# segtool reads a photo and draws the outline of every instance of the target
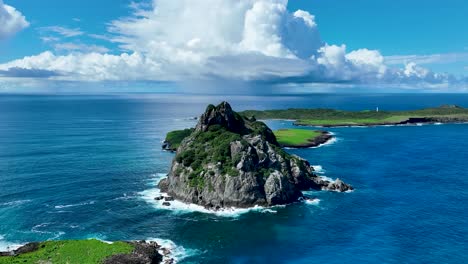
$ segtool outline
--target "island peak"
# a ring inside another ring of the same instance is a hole
[[[194,131],[200,132],[204,132],[208,131],[209,127],[214,125],[218,125],[223,127],[232,132],[243,134],[248,132],[243,117],[233,111],[229,103],[225,101],[217,106],[211,105],[213,104],[208,105],[204,114],[202,114],[196,127]]]

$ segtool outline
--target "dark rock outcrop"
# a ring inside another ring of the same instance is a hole
[[[316,175],[308,162],[300,157],[289,154],[282,150],[273,133],[264,123],[245,118],[233,111],[226,101],[217,106],[210,105],[200,119],[194,132],[182,141],[178,149],[167,178],[162,180],[159,184],[160,189],[176,199],[189,203],[195,203],[214,210],[227,207],[238,207],[242,208],[251,207],[256,205],[269,206],[292,203],[302,197],[302,191],[312,189],[319,190],[323,189],[341,191],[352,190],[351,186],[344,184],[336,189],[327,181]]]
[[[336,191],[340,192],[343,192],[350,191],[349,186],[341,180],[339,179],[338,179],[334,182],[329,183],[327,187],[326,187],[323,189]]]
[[[15,250],[7,252],[0,252],[0,256],[17,256],[19,255],[28,253],[33,252],[39,249],[40,243],[36,242],[32,242],[22,246]]]
[[[176,151],[176,149],[175,148],[171,146],[170,141],[169,143],[166,139],[162,144],[162,149],[168,151]]]
[[[128,242],[134,245],[135,249],[129,254],[122,254],[114,255],[108,258],[104,262],[104,264],[157,264],[162,263],[163,256],[160,252],[161,248],[156,242],[138,241],[140,242]]]

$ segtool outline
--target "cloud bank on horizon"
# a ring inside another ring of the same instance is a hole
[[[451,89],[467,90],[467,81],[448,74],[433,72],[417,64],[417,58],[405,57],[393,57],[388,60],[377,50],[361,49],[349,51],[345,44],[328,44],[322,40],[314,15],[302,10],[292,12],[287,9],[288,0],[198,0],[195,6],[191,0],[153,0],[152,2],[132,3],[130,16],[108,22],[108,36],[95,36],[119,45],[120,51],[111,53],[107,48],[85,47],[71,43],[63,43],[55,46],[68,50],[68,54],[59,55],[54,51],[49,51],[0,64],[0,81],[26,83],[23,79],[28,78],[30,82],[55,82],[154,81],[180,82],[191,80],[211,81],[217,80],[263,83],[275,85],[316,84],[330,84],[347,86],[360,85],[376,85],[409,88],[421,87],[440,90]],[[10,36],[29,25],[22,13],[0,1],[0,24],[7,24],[6,28],[0,29],[0,40]],[[86,34],[78,30],[73,31],[58,27],[42,29],[54,31],[66,37],[72,34]],[[403,68],[395,65],[405,59]]]

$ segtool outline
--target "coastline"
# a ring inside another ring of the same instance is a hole
[[[86,246],[90,247],[91,252],[96,249],[92,246],[96,243],[111,245],[118,244],[126,244],[133,247],[132,251],[127,253],[122,253],[116,252],[103,258],[99,261],[106,264],[119,263],[148,263],[173,264],[178,262],[175,252],[177,246],[172,241],[166,242],[160,239],[152,239],[136,241],[106,241],[95,239],[89,239],[87,240],[63,240],[53,241],[31,242],[0,252],[0,263],[9,263],[8,261],[21,261],[25,262],[34,260],[35,258],[52,257],[52,255],[60,255],[63,248],[81,250]],[[48,254],[44,255],[45,251]],[[37,256],[34,256],[36,252]],[[7,262],[2,262],[6,260]]]
[[[293,108],[272,110],[247,110],[240,113],[246,116],[252,116],[262,120],[282,120],[289,121],[294,120],[293,125],[298,126],[321,127],[363,127],[423,124],[441,124],[464,123],[468,122],[468,109],[455,105],[442,105],[438,107],[427,108],[416,110],[394,111],[373,111],[369,110],[355,111],[348,111],[333,109],[322,109],[318,108],[302,109]]]
[[[291,144],[282,144],[282,148],[293,149],[316,148],[324,145],[328,143],[332,140],[334,139],[333,134],[333,133],[326,131],[316,131],[321,133],[320,134],[320,135],[313,138],[308,139],[308,142],[304,144],[299,144],[295,145]]]
[[[428,121],[414,118],[416,119],[411,118],[411,119],[401,122],[386,122],[369,124],[361,123],[363,124],[358,123],[354,124],[335,124],[331,125],[327,124],[308,124],[300,123],[296,120],[293,124],[294,126],[303,127],[319,127],[326,128],[349,127],[369,127],[402,126],[407,126],[430,125],[454,124],[468,124],[468,121],[450,120],[434,120]]]

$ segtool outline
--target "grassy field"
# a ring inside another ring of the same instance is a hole
[[[323,133],[316,131],[300,129],[284,129],[280,130],[274,131],[274,133],[280,145],[287,146],[296,146],[305,145],[315,138],[321,135]]]
[[[468,110],[457,106],[447,105],[436,108],[432,108],[410,111],[377,111],[373,110],[353,111],[345,111],[329,109],[295,109],[275,110],[257,111],[251,110],[240,113],[248,117],[254,116],[259,119],[285,119],[296,120],[296,125],[325,126],[363,125],[390,124],[394,124],[406,121],[412,118],[428,118],[437,122],[447,123],[450,122],[468,122]]]
[[[409,119],[412,116],[389,116],[391,117],[381,118],[382,119],[376,118],[369,118],[361,119],[357,118],[329,119],[300,119],[294,124],[308,126],[306,125],[315,126],[337,126],[350,125],[348,126],[357,125],[365,125],[388,124],[392,124],[402,122]],[[412,117],[417,117],[416,115]]]
[[[134,246],[124,242],[116,242],[112,244],[108,244],[97,240],[81,240],[77,241],[50,241],[40,243],[38,251],[27,253],[14,257],[0,257],[0,264],[29,263],[50,263],[57,264],[61,263],[76,264],[85,264],[100,263],[107,258],[113,255],[120,254],[127,254],[133,252]]]

